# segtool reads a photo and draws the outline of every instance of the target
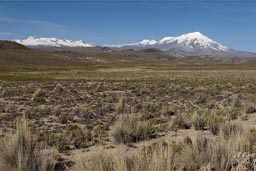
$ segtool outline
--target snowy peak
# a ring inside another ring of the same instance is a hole
[[[228,48],[213,40],[199,32],[193,32],[191,33],[183,34],[179,36],[175,37],[170,36],[166,37],[163,38],[157,41],[155,40],[148,40],[146,39],[139,42],[130,44],[118,45],[117,46],[113,45],[110,47],[116,47],[124,49],[127,48],[139,49],[150,48],[157,48],[164,51],[173,51],[180,52],[186,54],[207,54],[220,53],[225,52],[229,50]]]
[[[195,33],[190,33],[184,34],[173,39],[175,40],[172,41],[177,41],[178,44],[185,43],[183,42],[189,43],[196,40],[199,41],[200,44],[206,44],[204,43],[214,42],[211,39],[205,36],[199,32],[193,32]]]
[[[206,36],[199,32],[192,32],[194,33],[190,33],[184,34],[173,39],[172,42],[176,42],[177,44],[181,44],[190,48],[194,48],[196,47],[202,49],[206,49],[208,48],[214,50],[220,51],[224,51],[228,50],[228,48],[215,41],[214,41]]]
[[[160,41],[159,39],[159,44],[165,44],[170,42],[176,37],[166,37],[162,38]]]
[[[127,46],[136,46],[145,47],[157,44],[159,42],[155,40],[151,40],[145,39],[141,41],[136,43],[127,44],[113,45],[104,45],[104,46],[116,48],[121,48]]]
[[[78,41],[68,40],[58,39],[53,37],[49,38],[39,38],[35,36],[30,36],[25,39],[19,40],[13,40],[16,42],[26,46],[41,46],[58,47],[64,47],[62,46],[71,47],[92,47],[96,46],[93,44],[83,42],[85,41],[79,40]]]
[[[144,46],[150,45],[153,45],[159,43],[155,40],[150,40],[144,39],[146,40],[142,40],[142,41],[136,44]]]

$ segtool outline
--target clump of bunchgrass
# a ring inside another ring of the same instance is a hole
[[[197,130],[204,130],[207,125],[207,119],[208,111],[204,110],[200,110],[195,112],[194,113],[192,120],[193,125],[196,131]]]
[[[45,91],[44,91],[40,88],[38,88],[33,94],[31,100],[35,102],[45,102],[46,101],[45,96],[46,95]]]
[[[29,170],[52,170],[54,165],[53,161],[50,160],[49,156],[48,156],[38,147],[36,145],[31,136],[30,131],[28,127],[28,123],[24,116],[23,117],[18,119],[17,123],[16,132],[13,134],[9,134],[0,140],[0,168],[4,170],[18,170],[22,171]]]
[[[124,97],[120,97],[116,106],[116,110],[117,114],[123,114],[125,109],[125,101]]]
[[[113,126],[112,129],[111,134],[113,137],[115,142],[118,143],[125,143],[136,142],[147,139],[152,135],[155,131],[154,127],[147,121],[141,120],[138,115],[137,117],[135,114],[128,114],[130,115],[124,114],[126,115],[120,115],[119,119],[116,122]]]

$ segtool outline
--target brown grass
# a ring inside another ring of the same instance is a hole
[[[38,88],[34,93],[32,96],[31,100],[37,102],[45,102],[45,91],[44,91],[40,88]]]
[[[23,117],[24,118],[18,119],[17,124],[16,132],[13,134],[9,134],[0,140],[0,168],[6,170],[17,170],[21,171],[34,170],[50,170],[52,169],[54,165],[53,164],[46,155],[43,151],[36,147],[33,141],[29,131],[28,124],[27,120]]]
[[[124,114],[126,115],[120,115],[119,119],[118,120],[113,126],[111,133],[111,134],[113,138],[116,143],[124,143],[137,142],[139,141],[148,139],[154,132],[155,130],[151,124],[150,126],[150,123],[146,121],[140,120],[139,116],[137,116],[134,114],[128,114],[130,115]]]
[[[96,170],[103,171],[117,171],[121,170],[128,171],[156,171],[191,170],[220,170],[222,171],[241,168],[248,170],[248,168],[253,168],[253,162],[256,161],[256,156],[254,156],[256,140],[256,130],[242,130],[239,125],[227,123],[222,126],[218,135],[210,137],[205,135],[200,135],[189,137],[188,136],[184,142],[173,142],[160,140],[141,147],[137,150],[131,153],[128,153],[123,150],[97,150],[93,153],[79,154],[75,161],[76,165],[74,170],[84,170],[92,171]],[[252,155],[246,155],[251,153]]]

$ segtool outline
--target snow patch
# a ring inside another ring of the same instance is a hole
[[[30,36],[25,39],[19,40],[13,40],[16,42],[22,44],[26,46],[44,46],[57,47],[61,47],[65,46],[70,47],[93,47],[96,45],[92,44],[83,42],[85,41],[79,40],[78,41],[68,40],[58,39],[54,37],[46,38],[39,38],[35,36]]]

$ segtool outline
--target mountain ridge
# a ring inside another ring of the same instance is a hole
[[[200,55],[198,56],[206,55],[229,56],[236,56],[256,57],[256,53],[243,51],[238,51],[227,47],[210,38],[199,32],[191,32],[174,37],[172,36],[166,36],[159,40],[145,39],[141,41],[134,43],[114,45],[98,45],[91,43],[85,43],[84,41],[80,40],[77,41],[71,40],[60,39],[52,37],[50,38],[39,38],[32,36],[27,37],[26,39],[18,40],[13,40],[16,42],[29,47],[34,48],[46,50],[50,48],[54,50],[55,47],[58,50],[67,49],[77,51],[79,47],[79,51],[84,48],[107,47],[117,51],[122,50],[128,50],[132,49],[138,51],[136,50],[150,49],[155,48],[165,52],[172,52],[177,53],[183,55],[189,56]]]
[[[16,42],[24,45],[27,46],[31,47],[36,46],[40,46],[57,47],[64,47],[62,46],[71,47],[94,47],[95,45],[91,43],[86,43],[82,40],[77,40],[77,41],[65,39],[60,39],[53,37],[45,38],[41,38],[34,36],[28,36],[27,38],[19,40],[18,39],[14,40]]]
[[[116,45],[112,45],[109,47],[117,48],[126,49],[124,48],[137,49],[135,50],[146,48],[157,48],[164,51],[175,51],[179,53],[181,52],[187,54],[194,54],[205,55],[209,54],[227,52],[225,51],[231,50],[230,49],[215,41],[211,39],[199,32],[191,32],[193,33],[188,33],[175,37],[170,36],[164,37],[161,39],[157,41],[158,40],[150,40],[146,39],[139,42],[135,43],[120,45],[114,46]]]

